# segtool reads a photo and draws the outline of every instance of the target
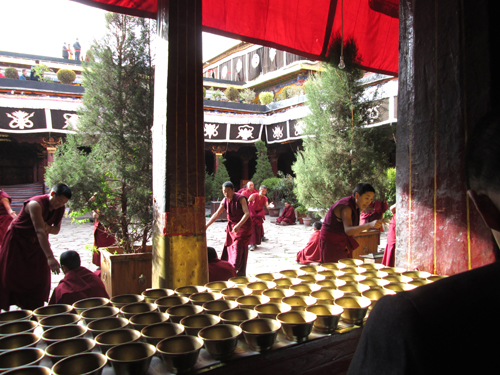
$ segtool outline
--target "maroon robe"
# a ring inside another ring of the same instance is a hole
[[[94,246],[98,248],[111,246],[115,244],[116,240],[115,236],[105,231],[105,227],[95,218],[94,225]],[[100,258],[100,254],[97,250],[97,252],[93,252],[92,259],[92,263],[98,267],[102,266],[101,265]]]
[[[285,207],[282,213],[278,219],[276,221],[277,223],[281,223],[283,222],[289,224],[295,224],[296,220],[295,211],[292,205],[287,206],[289,207]]]
[[[263,221],[265,220],[265,209],[268,198],[265,196],[260,197],[258,192],[251,195],[251,198],[253,195],[253,201],[249,202],[249,208],[250,216],[252,224],[252,233],[249,244],[252,245],[260,245],[262,238],[264,235]]]
[[[381,263],[389,267],[395,267],[395,256],[396,234],[396,214],[394,214],[390,222],[388,231],[387,236],[387,242],[383,258]]]
[[[0,202],[0,246],[7,231],[10,225],[13,220],[12,216],[8,213],[3,203],[4,202]],[[8,199],[10,205],[12,202],[12,200],[10,196],[2,190],[0,188],[0,200],[4,199]]]
[[[79,300],[94,297],[100,297],[109,298],[103,283],[99,277],[86,268],[81,266],[71,270],[67,271],[64,278],[60,281],[58,285],[54,290],[50,299],[49,304],[67,304],[71,305]]]
[[[246,188],[243,188],[239,190],[238,193],[246,197],[247,199],[248,200],[251,195],[260,191],[255,189],[254,188],[251,192],[250,190]]]
[[[237,276],[245,276],[248,253],[248,246],[252,232],[251,229],[252,227],[250,218],[246,220],[244,224],[239,229],[237,233],[232,232],[233,229],[239,222],[244,215],[241,203],[239,201],[243,196],[235,192],[231,201],[226,198],[223,199],[222,203],[225,209],[226,209],[228,222],[226,230],[226,239],[221,259],[227,261],[233,266],[237,273]]]
[[[386,212],[389,207],[386,201],[375,200],[377,201],[371,203],[365,210],[366,211],[361,211],[360,216],[360,225],[368,223],[375,220],[380,220],[383,218],[383,214]],[[383,226],[381,226],[379,231],[383,232]]]
[[[209,282],[218,281],[226,281],[232,277],[236,277],[236,272],[233,266],[229,262],[216,258],[209,261]]]
[[[297,253],[297,262],[303,264],[307,264],[315,262],[321,262],[321,257],[319,244],[320,242],[320,230],[315,230],[313,234],[309,240],[305,248],[301,250]]]
[[[347,236],[345,232],[343,223],[341,218],[337,218],[334,213],[334,209],[339,205],[342,205],[350,207],[352,211],[352,226],[359,226],[359,210],[356,205],[354,196],[349,196],[341,199],[331,206],[325,217],[320,233],[320,243],[321,263],[337,262],[339,259],[348,258],[352,258],[352,251],[356,249],[359,245],[355,239],[351,236]]]
[[[41,247],[32,221],[29,213],[25,211],[26,204],[32,201],[38,202],[42,208],[43,221],[49,225],[58,225],[61,221],[65,210],[64,206],[50,212],[50,196],[47,194],[33,197],[24,202],[24,206],[19,215],[12,223],[6,234],[0,249],[0,308],[8,310],[10,305],[16,305],[24,309],[33,310],[43,305],[49,298],[51,282],[50,268],[46,256]]]

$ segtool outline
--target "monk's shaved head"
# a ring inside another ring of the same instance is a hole
[[[60,257],[60,262],[61,266],[65,266],[66,267],[70,270],[74,269],[80,266],[81,264],[80,257],[79,255],[76,251],[70,250],[63,252]]]

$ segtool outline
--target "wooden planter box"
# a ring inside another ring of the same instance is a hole
[[[109,251],[103,248],[99,249],[101,256],[101,278],[105,286],[107,292],[110,297],[123,294],[140,294],[145,290],[152,287],[152,247],[148,246],[145,253],[124,254],[123,249],[116,247],[109,247]],[[116,251],[116,254],[110,253]]]
[[[217,211],[221,203],[221,201],[211,201],[210,208],[211,206],[211,216]],[[227,221],[227,214],[225,208],[223,211],[216,221]]]
[[[279,217],[280,213],[280,208],[278,207],[274,208],[270,208],[268,209],[269,211],[269,216],[272,217]]]

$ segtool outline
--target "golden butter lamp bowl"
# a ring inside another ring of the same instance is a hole
[[[314,283],[318,281],[321,281],[326,279],[326,276],[317,274],[307,274],[305,275],[301,275],[297,277],[297,278],[301,280],[301,283]]]
[[[223,297],[224,300],[229,300],[234,301],[238,298],[249,294],[252,292],[243,287],[231,287],[223,289],[220,293]]]
[[[408,284],[416,286],[416,287],[432,283],[433,282],[427,279],[420,279],[416,278],[414,279],[408,283]]]
[[[141,337],[141,333],[135,330],[131,329],[120,329],[116,330],[104,332],[96,336],[95,340],[97,345],[103,354],[105,354],[111,348],[118,345],[126,343],[134,342],[138,341]]]
[[[106,355],[108,362],[110,362],[116,375],[144,375],[148,372],[152,359],[156,352],[156,347],[148,343],[140,342],[124,343],[114,347],[113,347],[107,351]]]
[[[123,295],[118,295],[111,298],[110,301],[113,306],[118,308],[120,309],[124,306],[130,304],[140,302],[144,302],[144,296],[136,294],[121,294]]]
[[[108,298],[98,297],[93,297],[91,298],[83,299],[78,301],[73,304],[73,308],[75,309],[77,313],[81,315],[84,311],[97,307],[106,306],[110,304],[110,300]]]
[[[309,274],[317,274],[318,272],[318,268],[315,266],[308,265],[304,265],[304,266],[299,267],[300,270],[305,272]]]
[[[317,318],[316,319],[313,324],[313,327],[317,330],[323,333],[330,333],[334,332],[338,325],[341,315],[344,310],[341,306],[335,305],[326,305],[319,304],[307,307],[305,311],[315,314]]]
[[[147,312],[157,311],[159,307],[155,304],[144,302],[138,302],[136,303],[132,303],[124,306],[120,309],[120,313],[126,318],[129,319],[133,316],[139,314]]]
[[[174,306],[166,310],[169,316],[171,321],[175,323],[179,323],[184,317],[203,313],[203,306],[185,304],[185,305]]]
[[[238,309],[227,310],[220,313],[219,316],[221,318],[221,322],[224,324],[240,325],[244,321],[255,319],[258,317],[258,313],[255,310],[236,308]]]
[[[3,375],[53,375],[52,371],[49,368],[41,366],[27,366],[25,367],[16,368],[3,373],[1,374]]]
[[[374,270],[370,270],[370,268],[368,271],[363,273],[363,277],[364,276],[367,278],[374,278],[381,279],[386,277],[389,276],[389,273],[373,269]]]
[[[207,288],[207,291],[212,292],[219,292],[224,289],[228,288],[228,281],[213,281],[215,282],[210,282],[206,284],[205,283],[205,288]]]
[[[92,321],[108,317],[117,317],[120,312],[118,308],[111,306],[99,306],[101,307],[96,307],[86,310],[81,313],[81,317],[82,317],[86,324],[88,324]]]
[[[249,320],[245,321],[240,324],[245,340],[251,349],[255,351],[262,352],[271,349],[275,342],[278,333],[281,328],[281,323],[276,320],[272,319],[259,318],[257,319]]]
[[[350,274],[354,275],[358,274],[358,267],[352,266],[347,266],[343,268],[342,267],[340,271],[344,273],[344,275],[347,274],[351,275]],[[365,271],[366,273],[366,270]]]
[[[332,270],[322,270],[317,273],[317,274],[325,277],[325,279],[329,280],[333,280],[337,277],[334,271]]]
[[[278,273],[262,273],[255,275],[255,278],[260,281],[272,281],[283,277],[283,275]]]
[[[313,328],[313,324],[317,318],[315,314],[310,312],[302,311],[291,311],[284,313],[278,314],[276,319],[280,322],[282,326],[282,330],[286,336],[288,340],[293,341],[300,343],[306,341]]]
[[[75,338],[83,337],[87,332],[87,327],[80,325],[75,325],[71,324],[73,325],[68,325],[55,327],[47,330],[43,332],[42,336],[42,340],[46,342],[48,345],[57,341]]]
[[[447,275],[433,275],[429,277],[428,276],[427,280],[434,282],[442,279],[448,277]]]
[[[9,311],[1,313],[0,314],[0,325],[5,323],[17,321],[22,320],[30,320],[33,315],[33,311],[29,310],[17,310],[13,311]]]
[[[344,296],[361,296],[362,293],[370,289],[370,287],[366,285],[360,284],[349,284],[351,285],[347,285],[339,287],[338,290],[342,291],[344,292]]]
[[[188,373],[192,371],[197,361],[200,351],[204,344],[202,339],[193,336],[183,335],[179,335],[162,340],[157,345],[157,349],[169,372],[176,374],[181,373]]]
[[[54,305],[49,305],[41,307],[38,308],[33,311],[33,315],[37,318],[38,321],[42,319],[47,316],[75,312],[74,308],[70,305],[64,304],[52,304]]]
[[[386,289],[392,290],[396,292],[397,293],[404,291],[409,291],[415,289],[417,286],[406,283],[391,282],[391,283],[383,287]]]
[[[340,270],[341,266],[337,263],[336,262],[334,263],[323,263],[319,268],[318,266],[318,270]]]
[[[380,288],[390,283],[390,281],[382,279],[376,278],[367,278],[359,282],[359,284],[369,286],[367,287],[374,288]]]
[[[309,296],[310,294],[311,293],[315,291],[319,291],[322,287],[316,284],[311,284],[303,283],[305,284],[294,285],[290,287],[290,290],[292,290],[296,293],[293,294],[296,296]]]
[[[189,335],[197,336],[200,330],[206,327],[213,326],[219,324],[221,320],[219,316],[208,314],[197,314],[189,316],[183,318],[180,322],[181,325],[184,326],[185,332]]]
[[[62,359],[52,366],[52,371],[54,375],[100,375],[107,363],[107,358],[103,354],[95,352],[91,352],[87,353],[81,353]]]
[[[113,330],[126,328],[129,324],[129,320],[125,318],[121,317],[107,317],[109,318],[104,318],[92,321],[87,325],[88,331],[92,333],[93,337],[95,337],[100,333]]]
[[[210,314],[218,316],[222,311],[233,309],[238,307],[238,305],[235,301],[227,300],[216,300],[214,301],[210,301],[203,304],[203,309],[205,314]]]
[[[219,300],[222,299],[222,295],[220,293],[208,292],[202,292],[200,293],[195,293],[191,295],[190,294],[189,300],[190,300],[192,304],[201,306],[205,303],[211,301]]]
[[[176,295],[172,295],[174,296],[168,296],[160,298],[156,300],[156,304],[160,312],[166,312],[168,308],[175,306],[183,305],[191,303],[188,297],[183,297]]]
[[[192,294],[197,293],[206,292],[206,287],[202,286],[195,285],[191,285],[189,286],[183,286],[175,289],[175,293],[180,296],[187,297],[188,297]]]
[[[295,293],[295,291],[291,289],[269,289],[264,291],[263,291],[262,295],[270,298],[270,302],[279,303],[280,303],[282,298],[289,297],[293,296]]]
[[[36,348],[24,348],[7,351],[0,354],[0,373],[5,371],[14,369],[18,367],[29,366],[34,366],[39,364],[45,354],[43,350]]]
[[[305,275],[307,274],[305,271],[292,269],[286,269],[288,270],[283,270],[279,272],[279,273],[285,277],[290,278],[296,278],[299,276]]]
[[[74,314],[65,313],[65,314],[54,315],[52,316],[48,316],[40,320],[39,323],[43,330],[46,330],[58,326],[73,324],[77,324],[81,321],[81,316]]]
[[[272,281],[276,283],[276,288],[288,288],[294,285],[300,284],[302,281],[301,279],[295,278],[282,277],[282,278],[275,279]]]
[[[385,268],[386,266],[380,263],[364,263],[361,265],[360,266],[369,270],[378,270],[382,268]]]
[[[344,296],[344,292],[340,290],[330,289],[331,290],[325,289],[323,290],[315,291],[310,293],[310,296],[316,299],[316,304],[327,305],[332,305],[334,304],[334,300],[340,298]]]
[[[407,276],[399,275],[388,275],[388,276],[383,278],[383,279],[391,282],[392,283],[408,283],[414,280],[413,279],[413,278]]]
[[[233,277],[228,280],[228,286],[229,288],[236,287],[246,287],[246,286],[248,283],[256,281],[256,279],[252,277],[242,276],[236,276],[238,277]]]
[[[0,325],[0,337],[7,335],[15,334],[20,333],[33,333],[34,331],[39,325],[37,322],[29,320],[19,320],[10,322]]]
[[[356,281],[355,277],[358,275],[354,274],[351,274],[347,273],[345,274],[337,277],[337,280],[341,280],[346,282],[347,284],[351,283],[356,283]]]
[[[364,297],[350,296],[342,297],[336,300],[335,299],[335,304],[341,306],[344,310],[341,316],[344,322],[350,324],[361,325],[371,303],[370,299]]]
[[[320,289],[338,289],[339,287],[347,284],[347,282],[343,280],[336,279],[334,280],[333,280],[328,279],[324,280],[316,282],[316,285],[318,285],[322,288]]]
[[[0,336],[0,353],[11,350],[25,348],[29,347],[33,347],[37,345],[41,338],[40,336],[34,333],[22,333],[18,334]]]
[[[156,311],[148,312],[132,316],[129,320],[134,329],[141,331],[145,327],[153,324],[165,322],[169,320],[169,314]]]
[[[342,269],[348,267],[356,267],[362,265],[364,262],[362,260],[349,258],[339,259],[338,262],[339,268]]]
[[[215,359],[224,361],[232,357],[238,343],[238,339],[242,333],[242,329],[240,327],[233,325],[226,325],[223,324],[206,327],[199,331],[198,337],[202,339],[206,349],[211,356]]]
[[[163,322],[144,327],[141,331],[142,336],[146,339],[147,342],[153,345],[157,345],[163,339],[183,334],[185,330],[183,325],[177,323],[167,322]]]
[[[53,343],[48,346],[45,351],[47,357],[51,360],[52,364],[54,364],[60,360],[73,355],[86,352],[91,352],[96,345],[96,341],[86,338],[76,338],[72,339],[58,341]]]
[[[272,319],[276,319],[276,316],[281,313],[291,311],[291,306],[286,304],[269,302],[271,303],[262,304],[255,306],[254,310],[258,313],[259,318]]]
[[[402,276],[407,276],[414,279],[416,278],[420,279],[424,279],[429,277],[433,275],[432,274],[428,272],[424,271],[407,271],[402,273]]]
[[[147,289],[140,294],[144,297],[145,302],[150,303],[155,303],[156,300],[163,297],[175,295],[175,291],[171,289],[163,288],[158,288],[154,289],[150,288],[152,289]]]
[[[396,267],[385,267],[380,269],[379,270],[379,271],[389,273],[387,274],[394,275],[401,275],[408,270],[405,270],[407,269]]]
[[[236,298],[236,303],[238,304],[238,308],[255,309],[253,308],[257,305],[262,304],[270,302],[270,298],[266,296],[260,295],[247,295],[249,296],[244,296]]]
[[[368,298],[371,302],[370,309],[372,309],[375,305],[378,300],[384,296],[389,295],[395,295],[396,293],[395,291],[387,289],[381,288],[374,288],[366,291],[362,293],[362,296]]]
[[[252,282],[247,284],[246,288],[250,290],[252,295],[261,295],[264,290],[271,289],[276,287],[276,283],[275,283],[271,281],[255,281],[257,282]]]
[[[286,305],[290,305],[293,312],[294,311],[304,311],[306,307],[311,306],[315,304],[317,300],[315,298],[308,296],[299,296],[295,295],[295,296],[283,298],[281,303]]]

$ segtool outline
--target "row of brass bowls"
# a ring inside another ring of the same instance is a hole
[[[0,353],[10,350],[16,349],[20,349],[30,347],[34,347],[37,345],[41,338],[40,336],[34,333],[18,333],[20,334],[7,335],[0,337]]]
[[[0,354],[0,373],[12,369],[19,367],[28,366],[33,366],[38,365],[46,353],[42,349],[34,348],[24,348],[16,350],[6,351]]]
[[[49,368],[41,366],[27,366],[25,367],[15,368],[11,370],[7,371],[2,374],[6,375],[53,375],[52,371]]]
[[[39,325],[37,322],[30,320],[20,320],[16,321],[13,321],[0,325],[0,337],[20,333],[33,333],[34,331]]]
[[[14,311],[9,311],[1,313],[0,314],[0,325],[10,322],[21,320],[29,320],[33,317],[33,312],[30,310],[16,310]]]

